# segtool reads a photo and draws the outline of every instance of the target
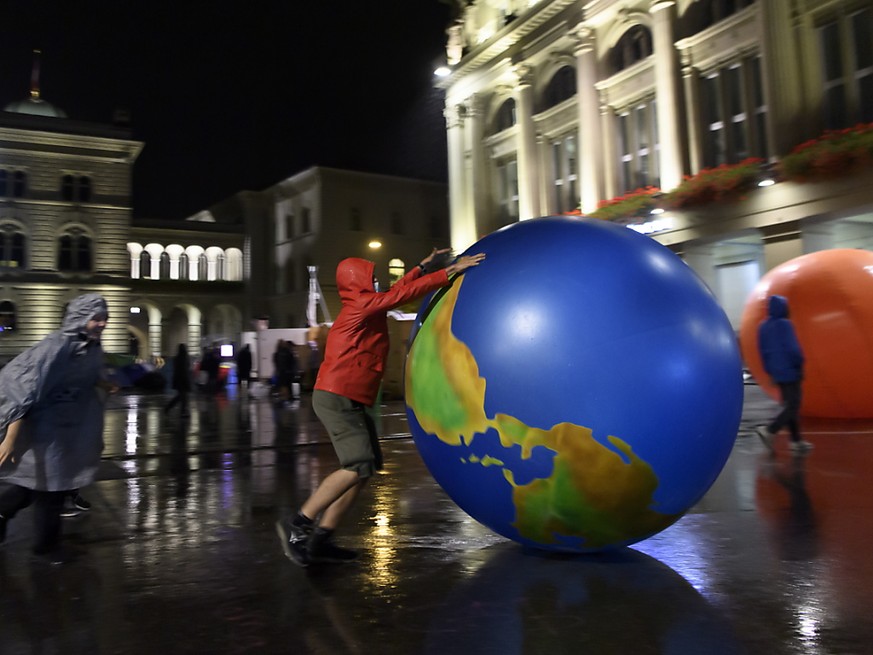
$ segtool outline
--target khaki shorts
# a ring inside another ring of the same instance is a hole
[[[368,478],[382,468],[382,455],[373,418],[364,404],[330,392],[317,389],[313,391],[312,402],[314,411],[327,430],[343,469],[353,471],[362,479]]]

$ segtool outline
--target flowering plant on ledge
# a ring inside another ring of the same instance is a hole
[[[804,142],[797,146],[780,161],[780,171],[783,178],[800,182],[830,179],[850,174],[873,164],[873,123],[868,123],[841,130],[826,131],[821,137]]]
[[[685,177],[682,183],[666,194],[663,200],[667,207],[675,209],[690,207],[722,201],[740,200],[745,193],[755,187],[759,179],[764,160],[759,158],[748,158],[736,164],[723,164],[714,168],[703,169],[695,175]]]
[[[657,198],[662,192],[658,187],[651,187],[640,188],[615,198],[601,201],[595,211],[587,215],[588,217],[606,220],[612,220],[629,217],[647,215],[657,205]]]

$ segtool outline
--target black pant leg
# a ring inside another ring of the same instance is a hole
[[[34,524],[35,534],[34,553],[46,553],[55,549],[58,545],[61,535],[61,513],[65,497],[70,493],[66,491],[50,492],[44,491],[35,491]]]
[[[27,488],[16,485],[10,485],[0,496],[0,515],[7,519],[11,519],[21,510],[29,506],[34,501],[34,492]]]

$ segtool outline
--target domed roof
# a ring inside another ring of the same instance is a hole
[[[44,100],[37,95],[32,95],[31,97],[23,100],[10,103],[3,110],[7,112],[43,116],[62,118],[67,118],[67,114],[59,108]]]

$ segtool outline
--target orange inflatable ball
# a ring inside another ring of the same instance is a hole
[[[853,249],[832,249],[804,255],[777,266],[762,277],[747,301],[741,321],[740,335],[742,355],[753,377],[773,399],[780,400],[779,391],[764,371],[757,347],[758,326],[767,316],[768,296],[781,295],[788,299],[789,313],[805,356],[802,416],[841,418],[873,418],[873,252]]]

